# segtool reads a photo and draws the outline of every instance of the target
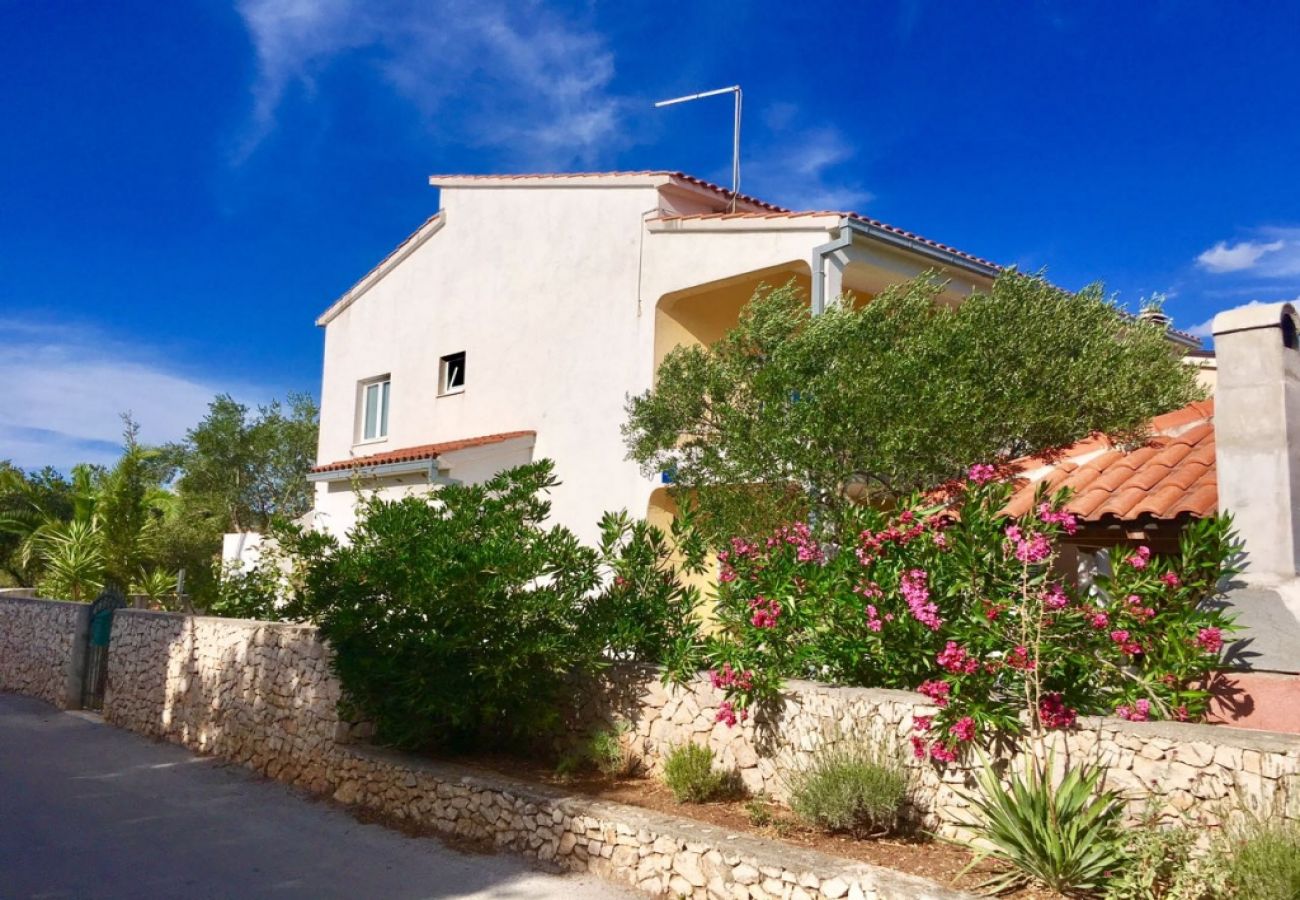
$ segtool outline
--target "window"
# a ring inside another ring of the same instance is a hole
[[[458,393],[464,390],[465,384],[465,373],[466,353],[462,351],[441,357],[439,394],[446,394]]]
[[[378,440],[387,437],[390,388],[390,376],[383,377],[361,384],[361,421],[360,436],[362,441]]]

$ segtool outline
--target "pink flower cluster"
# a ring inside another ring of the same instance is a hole
[[[1214,627],[1207,627],[1199,630],[1196,638],[1196,642],[1199,647],[1207,653],[1218,654],[1223,648],[1223,641],[1221,629]]]
[[[1078,526],[1077,518],[1067,511],[1054,509],[1048,502],[1042,502],[1038,508],[1038,519],[1045,523],[1058,525],[1069,535],[1077,534]]]
[[[1040,720],[1044,726],[1050,729],[1063,729],[1071,727],[1077,719],[1077,711],[1066,706],[1060,693],[1053,692],[1045,694],[1040,698],[1038,710]]]
[[[1140,643],[1131,639],[1131,635],[1129,631],[1124,629],[1118,629],[1110,632],[1110,637],[1113,642],[1120,646],[1122,651],[1129,655],[1138,655],[1142,653],[1143,649]]]
[[[928,574],[924,569],[911,569],[900,578],[899,588],[914,618],[932,631],[936,631],[943,625],[943,620],[938,614],[939,610],[936,604],[930,602],[930,593],[928,585]]]
[[[1151,549],[1144,545],[1138,547],[1134,554],[1128,558],[1128,564],[1134,568],[1140,570],[1147,568],[1151,557]]]
[[[955,641],[948,641],[944,649],[940,651],[936,658],[937,663],[948,672],[955,674],[972,674],[979,670],[979,660],[969,653]]]
[[[1145,699],[1140,699],[1134,702],[1132,707],[1125,705],[1118,706],[1115,711],[1117,717],[1130,721],[1148,721],[1150,710],[1150,702]]]
[[[993,465],[985,463],[979,463],[971,466],[968,471],[968,480],[977,485],[982,485],[993,480],[997,477],[996,469]]]
[[[708,674],[711,684],[715,689],[724,690],[733,688],[742,692],[749,692],[752,688],[753,673],[749,670],[739,671],[732,668],[729,663],[724,663],[722,670],[710,670]]]
[[[775,627],[782,612],[782,605],[775,600],[765,598],[761,596],[757,596],[749,601],[749,608],[751,612],[750,622],[755,628],[768,629]]]
[[[1142,598],[1136,594],[1130,594],[1126,599],[1129,614],[1140,621],[1145,622],[1155,617],[1155,609],[1143,606]]]
[[[715,721],[723,723],[730,727],[734,727],[738,721],[746,721],[748,718],[748,710],[745,708],[736,709],[735,705],[730,701],[724,701],[720,703],[718,711],[715,717]]]
[[[1182,584],[1180,576],[1171,571],[1165,573],[1160,576],[1160,580],[1166,584],[1169,588],[1177,588]]]
[[[1052,583],[1042,597],[1043,604],[1046,609],[1053,610],[1059,610],[1068,605],[1068,598],[1062,586],[1058,583]]]
[[[1019,526],[1011,525],[1004,529],[1009,548],[1013,550],[1015,557],[1022,562],[1028,564],[1040,563],[1050,557],[1052,552],[1051,543],[1044,534],[1037,532],[1030,532],[1026,535]]]
[[[791,525],[780,527],[766,542],[768,549],[773,549],[783,543],[796,547],[796,559],[801,563],[811,562],[820,564],[825,561],[824,553],[821,547],[812,536],[808,525],[802,522],[798,522]]]
[[[872,604],[868,604],[865,609],[868,620],[867,625],[870,630],[874,632],[881,632],[884,622],[892,622],[895,616],[891,613],[886,613],[882,618],[879,614],[876,606]]]
[[[964,716],[953,723],[948,732],[959,741],[964,742],[969,742],[974,739],[976,732],[976,724],[974,720],[971,716]]]
[[[942,708],[947,706],[951,687],[946,681],[928,680],[917,686],[917,692],[927,697],[937,706]]]
[[[1013,648],[1006,656],[1006,665],[1010,668],[1025,671],[1032,671],[1036,669],[1036,662],[1030,655],[1028,647],[1020,645]]]

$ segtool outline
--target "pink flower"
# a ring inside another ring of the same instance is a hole
[[[746,540],[734,536],[730,541],[733,554],[738,558],[742,558],[751,557],[757,555],[758,549],[756,545]]]
[[[1223,645],[1223,641],[1221,629],[1214,627],[1207,627],[1199,630],[1196,638],[1196,642],[1206,653],[1218,654],[1222,649]]]
[[[928,680],[917,686],[917,691],[928,698],[937,706],[942,708],[948,705],[948,697],[952,688],[946,681]]]
[[[965,650],[954,641],[948,641],[944,649],[937,655],[936,660],[941,667],[954,674],[971,674],[979,668],[978,660],[974,656],[969,656]]]
[[[1049,557],[1052,551],[1050,542],[1044,534],[1035,532],[1027,539],[1016,542],[1015,555],[1017,559],[1026,564],[1033,564],[1041,562]]]
[[[968,480],[977,485],[981,485],[993,480],[996,478],[996,469],[992,464],[980,463],[971,466],[968,472]]]
[[[730,701],[723,701],[720,705],[714,721],[725,723],[728,727],[734,727],[738,720],[734,706]]]
[[[930,746],[929,750],[931,758],[937,761],[944,762],[954,762],[957,758],[955,751],[945,745],[936,742]]]
[[[927,747],[926,742],[922,737],[914,736],[910,738],[913,751],[914,757],[921,759],[925,759],[927,755]]]
[[[1171,588],[1176,588],[1180,586],[1182,582],[1179,576],[1175,573],[1171,571],[1163,574],[1159,579]]]
[[[1077,520],[1074,515],[1066,511],[1053,509],[1049,503],[1044,502],[1039,505],[1038,512],[1038,518],[1043,522],[1049,524],[1057,524],[1069,535],[1077,534],[1078,527]]]
[[[919,716],[914,716],[914,730],[922,733],[927,732],[931,729],[933,721],[933,716]]]
[[[1099,630],[1109,627],[1109,617],[1106,612],[1099,610],[1094,610],[1087,617],[1090,625],[1094,628]]]
[[[1062,729],[1071,727],[1077,719],[1077,711],[1065,705],[1060,693],[1052,692],[1043,695],[1039,703],[1039,717],[1044,726],[1050,729]]]
[[[1123,629],[1110,632],[1110,637],[1113,642],[1121,644],[1128,642],[1130,635],[1128,631]]]
[[[1128,558],[1128,564],[1134,568],[1140,570],[1144,569],[1148,566],[1151,555],[1150,548],[1144,545],[1138,547],[1135,553]]]
[[[905,599],[914,618],[933,631],[938,630],[944,622],[938,614],[938,606],[929,601],[928,575],[923,569],[913,569],[902,575],[899,588]]]
[[[950,727],[949,731],[958,741],[965,742],[970,742],[975,737],[976,729],[976,724],[973,718],[969,716],[965,716],[958,720]]]
[[[1030,658],[1028,648],[1022,645],[1015,647],[1012,651],[1007,654],[1006,661],[1007,666],[1014,669],[1029,671],[1035,670],[1036,666],[1035,660]]]
[[[752,613],[750,621],[755,628],[768,629],[775,627],[782,612],[782,608],[779,602],[767,599],[762,596],[758,596],[749,601],[749,607]]]
[[[1043,596],[1043,603],[1046,609],[1057,610],[1064,608],[1068,603],[1068,598],[1060,584],[1052,584]]]
[[[946,550],[948,547],[948,541],[945,534],[941,532],[935,532],[933,536],[933,542],[935,546],[941,550]]]
[[[1116,708],[1116,714],[1119,718],[1131,721],[1145,721],[1149,718],[1150,705],[1149,701],[1145,699],[1139,699],[1134,703],[1132,707],[1121,705]]]
[[[724,663],[722,670],[710,670],[708,674],[711,684],[715,689],[724,690],[734,688],[747,693],[752,687],[753,672],[749,670],[739,671],[733,670],[729,663]]]
[[[719,576],[719,581],[723,583],[728,583],[735,580],[737,576],[735,571],[731,566],[724,564],[721,568]]]

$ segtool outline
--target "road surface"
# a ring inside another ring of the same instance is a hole
[[[506,853],[488,855],[460,852],[432,838],[412,838],[374,824],[361,824],[345,811],[239,768],[100,723],[85,714],[64,713],[30,698],[0,693],[0,898],[386,898],[548,898],[586,900],[639,897],[590,877],[547,875]]]

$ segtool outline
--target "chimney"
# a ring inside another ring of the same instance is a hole
[[[1300,347],[1297,336],[1299,321],[1293,304],[1283,302],[1243,306],[1220,314],[1212,321],[1219,375],[1215,395],[1216,461],[1220,509],[1233,514],[1235,528],[1246,546],[1244,578],[1248,583],[1275,584],[1293,579],[1300,573]]]

